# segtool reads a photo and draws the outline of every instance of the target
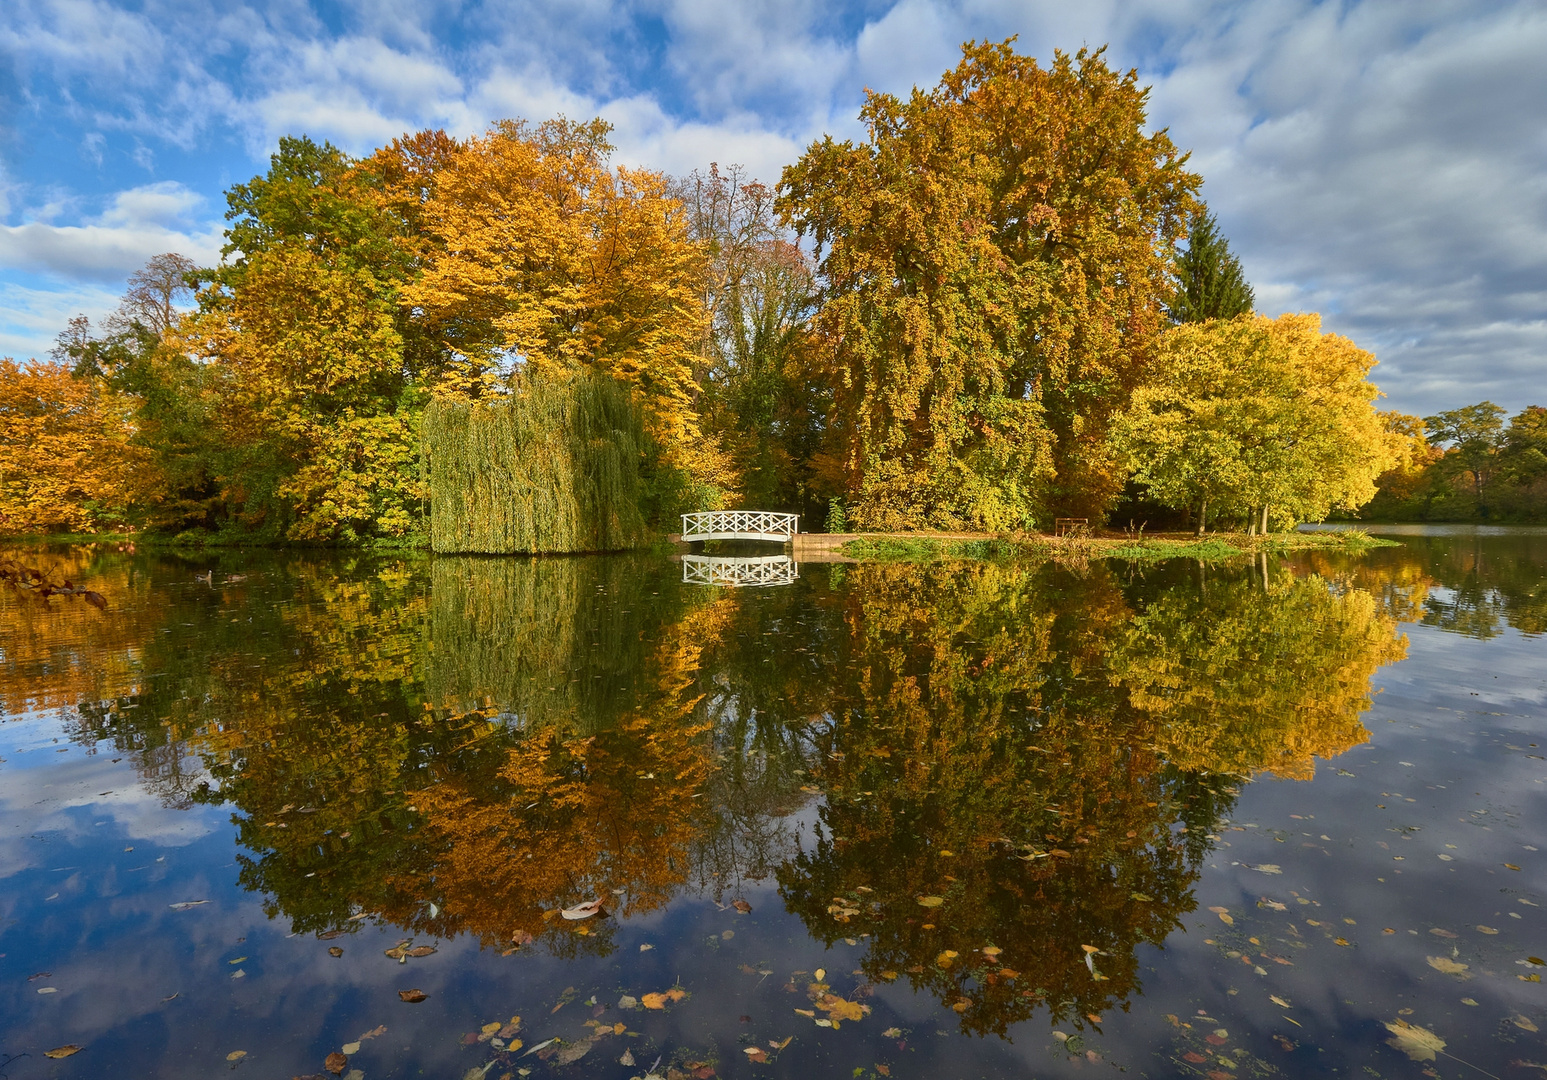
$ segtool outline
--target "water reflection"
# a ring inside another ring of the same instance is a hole
[[[135,756],[146,784],[170,806],[227,806],[237,829],[239,881],[297,933],[360,934],[379,920],[426,939],[467,935],[499,953],[538,949],[563,957],[610,955],[627,920],[693,894],[729,904],[751,883],[769,881],[816,942],[859,941],[857,1002],[882,985],[909,986],[954,1012],[965,1032],[1001,1034],[1043,1009],[1053,1023],[1079,1028],[1142,992],[1140,945],[1162,945],[1196,906],[1195,885],[1245,780],[1260,774],[1297,779],[1364,740],[1372,674],[1406,654],[1398,622],[1424,622],[1475,635],[1484,619],[1453,615],[1474,561],[1390,551],[1362,561],[1316,556],[1232,571],[1178,563],[1143,572],[1099,563],[1079,572],[1019,562],[820,567],[779,590],[683,589],[672,568],[647,559],[267,559],[242,555],[202,564],[109,552],[75,556],[113,610],[74,613],[66,635],[54,610],[12,596],[0,632],[0,704],[8,714],[67,706],[80,743]],[[1539,633],[1541,567],[1527,560],[1514,580],[1494,567],[1488,618]],[[600,898],[608,915],[571,923],[558,909]]]
[[[681,556],[683,583],[728,587],[753,587],[787,585],[794,583],[799,578],[799,569],[792,557],[785,555],[744,557],[690,555]]]

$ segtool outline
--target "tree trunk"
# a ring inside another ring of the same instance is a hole
[[[1269,516],[1269,507],[1266,503],[1262,506],[1261,513],[1261,531],[1262,535],[1266,536],[1268,532]]]
[[[1247,536],[1255,536],[1257,532],[1257,516],[1256,509],[1254,508],[1248,513],[1247,530]]]
[[[1205,497],[1200,503],[1198,518],[1196,526],[1196,535],[1201,538],[1204,534],[1206,526],[1206,516],[1208,501]]]

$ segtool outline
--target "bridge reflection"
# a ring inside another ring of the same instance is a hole
[[[732,587],[753,587],[786,585],[794,583],[799,577],[799,565],[788,555],[752,557],[735,557],[684,555],[682,561],[684,583]]]

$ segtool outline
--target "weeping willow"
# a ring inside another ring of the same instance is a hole
[[[630,556],[605,559],[517,559],[445,558],[435,560],[432,575],[427,681],[428,698],[437,706],[462,713],[490,705],[521,718],[524,727],[556,725],[587,734],[604,727],[634,704],[640,691],[634,682],[650,651],[680,614],[680,602],[663,596],[656,563]]]
[[[554,553],[621,550],[638,545],[645,533],[639,502],[639,464],[645,437],[640,413],[623,384],[603,375],[581,375],[562,382],[529,384],[512,396],[491,404],[436,400],[425,412],[422,443],[428,462],[431,497],[431,545],[439,553]]]

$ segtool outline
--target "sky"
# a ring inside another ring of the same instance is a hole
[[[615,125],[616,161],[679,173],[737,162],[768,183],[818,137],[863,138],[857,115],[867,89],[896,93],[934,85],[968,40],[1017,38],[1020,51],[1045,60],[1055,51],[1107,45],[1110,60],[1152,86],[1150,120],[1191,153],[1209,201],[1256,291],[1259,312],[1320,311],[1325,325],[1375,353],[1384,406],[1422,415],[1490,398],[1510,411],[1547,401],[1547,6],[1538,0],[1366,0],[1362,2],[1171,0],[549,0],[350,0],[328,3],[221,0],[6,0],[0,7],[0,355],[43,356],[73,314],[99,318],[114,308],[127,276],[157,252],[177,251],[210,265],[220,257],[225,189],[262,171],[282,134],[307,134],[361,155],[399,134],[432,126],[469,136],[501,118],[603,117]]]

